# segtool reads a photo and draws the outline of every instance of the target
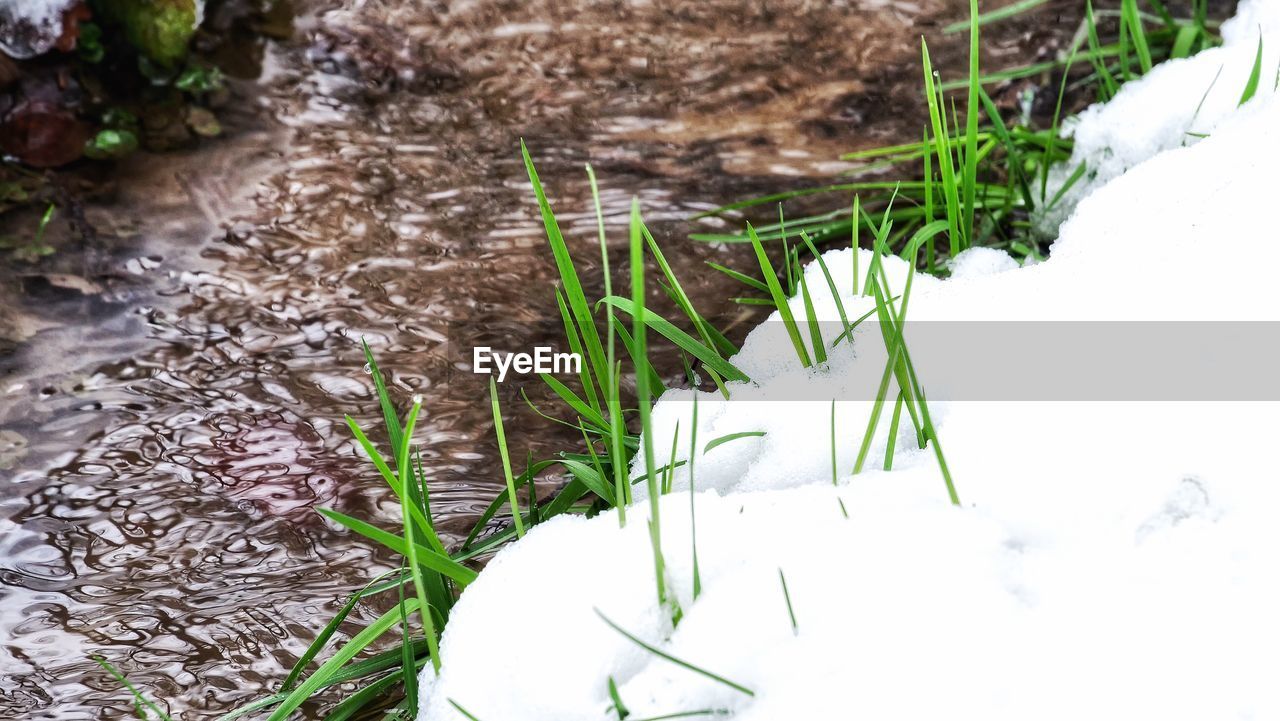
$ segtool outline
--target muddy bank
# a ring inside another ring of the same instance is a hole
[[[85,657],[99,651],[183,718],[206,718],[273,686],[344,597],[383,567],[365,544],[322,524],[311,508],[330,505],[355,516],[392,520],[397,512],[341,427],[344,412],[371,427],[379,417],[357,343],[362,336],[374,346],[401,399],[422,391],[428,411],[419,435],[442,530],[460,533],[500,487],[486,406],[447,394],[444,342],[501,330],[516,336],[554,309],[553,270],[516,150],[524,137],[582,261],[593,267],[594,222],[582,163],[591,162],[600,178],[612,241],[623,244],[622,219],[634,194],[696,301],[708,313],[724,312],[737,289],[703,271],[703,259],[743,268],[741,250],[685,242],[691,214],[744,196],[804,185],[840,171],[839,152],[918,138],[925,116],[919,94],[918,35],[928,32],[941,68],[962,68],[963,36],[939,36],[938,27],[965,14],[961,2],[916,3],[660,3],[651,5],[478,2],[462,8],[427,2],[301,6],[294,39],[269,51],[263,84],[226,140],[186,155],[134,160],[114,195],[85,207],[98,250],[4,269],[0,423],[14,447],[0,487],[0,634],[1,710],[35,719],[122,719],[130,707],[117,685]],[[1074,29],[1074,16],[1049,10],[1031,22],[995,26],[993,64],[1050,54]],[[574,440],[512,402],[507,428],[515,453],[556,451]],[[70,244],[74,230],[56,220],[54,244]],[[3,233],[21,232],[30,218],[6,218]]]

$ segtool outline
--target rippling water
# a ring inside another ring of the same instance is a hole
[[[445,393],[445,336],[520,330],[554,309],[554,272],[518,154],[518,138],[526,139],[592,287],[600,284],[584,162],[599,174],[617,261],[623,254],[623,220],[634,195],[701,308],[723,312],[736,289],[704,270],[703,259],[745,267],[740,249],[700,246],[684,240],[692,213],[749,195],[805,185],[840,171],[839,152],[918,137],[925,114],[919,96],[917,37],[963,15],[966,3],[949,0],[820,2],[554,2],[370,0],[300,6],[294,41],[268,48],[262,82],[242,87],[230,138],[186,154],[132,161],[113,196],[90,203],[85,218],[100,237],[85,253],[64,253],[45,268],[6,270],[0,305],[0,716],[64,721],[125,718],[131,708],[124,692],[86,657],[100,652],[182,719],[209,718],[275,685],[341,601],[390,560],[318,519],[316,505],[393,524],[398,510],[356,451],[340,419],[345,412],[370,428],[379,418],[357,340],[373,345],[399,399],[424,392],[427,411],[419,436],[442,528],[456,538],[499,489],[487,405]],[[1032,60],[1062,43],[1075,22],[1050,11],[1033,21],[999,25],[991,60]],[[511,402],[508,429],[514,450],[544,452],[574,440]],[[963,68],[962,35],[934,42],[941,68]]]

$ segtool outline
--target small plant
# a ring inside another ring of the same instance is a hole
[[[23,240],[10,237],[0,237],[0,249],[8,249],[16,260],[33,263],[56,252],[56,249],[45,241],[46,230],[56,211],[56,205],[49,204],[42,216],[32,237],[28,240]]]

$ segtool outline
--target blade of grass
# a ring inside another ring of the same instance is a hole
[[[425,558],[420,557],[415,537],[415,530],[409,494],[401,496],[401,505],[404,533],[404,554],[408,563],[418,604],[419,614],[423,623],[433,669],[437,675],[440,669],[440,664],[437,634],[427,597],[427,585],[422,572],[424,565],[436,572],[442,572],[438,568],[440,557],[433,551]],[[407,482],[410,477],[410,445],[422,403],[421,396],[416,396],[406,421],[397,458],[399,465],[397,477]],[[413,683],[414,679],[406,679],[406,684]],[[404,606],[403,601],[398,605],[403,612]],[[416,702],[416,692],[412,697]]]
[[[672,342],[685,352],[701,361],[706,368],[714,370],[726,379],[741,381],[750,381],[748,377],[729,362],[722,358],[717,351],[677,327],[656,313],[642,306],[637,306],[634,299],[630,300],[617,296],[603,298],[599,303],[614,308],[631,315],[639,326],[647,326]],[[638,344],[638,338],[631,342]],[[634,354],[639,355],[638,347]]]
[[[371,644],[397,623],[402,612],[408,614],[418,609],[418,600],[410,597],[402,604],[390,609],[355,635],[350,641],[337,650],[333,656],[323,663],[319,669],[288,694],[268,718],[268,721],[283,721],[316,691],[348,661]]]
[[[971,24],[984,25],[1013,17],[1039,7],[1045,4],[1050,0],[1021,0],[1007,6],[990,11],[979,16],[976,12],[976,7],[971,11],[975,17],[971,20],[955,22],[944,27],[943,34],[953,34],[971,27]]]
[[[645,642],[622,628],[608,618],[598,609],[594,609],[597,616],[608,626],[635,644],[656,656],[749,696],[755,697],[754,691],[742,685],[671,655]]]
[[[666,606],[665,566],[661,545],[659,491],[657,478],[650,419],[650,398],[648,386],[638,382],[638,404],[641,428],[643,457],[647,476],[647,488],[650,505],[650,516],[648,521],[654,566],[658,605]],[[643,377],[649,366],[646,341],[644,260],[643,251],[643,238],[638,199],[632,198],[630,218],[630,249],[633,331],[635,349],[633,357],[638,378]]]
[[[402,631],[401,660],[401,669],[406,681],[404,688],[405,696],[402,702],[409,714],[416,717],[418,709],[418,691],[415,672],[416,666],[410,635],[409,615],[404,611],[404,585],[398,587],[398,607],[401,613],[400,618],[400,624]]]
[[[399,448],[401,428],[396,411],[392,403],[379,367],[368,343],[362,338],[361,343],[366,362],[366,369],[373,377],[376,393],[383,416],[386,429],[387,427],[391,448]]]
[[[521,154],[538,203],[548,241],[552,251],[568,303],[583,339],[589,360],[597,378],[605,378],[608,372],[607,362],[593,318],[567,244],[561,232],[525,143],[521,139]]]
[[[744,274],[726,267],[710,261],[706,261],[707,265],[731,278],[740,282],[760,292],[768,292],[768,288],[764,283]]]
[[[1151,53],[1143,27],[1136,0],[1122,0],[1121,9],[1123,23],[1131,40],[1143,74],[1149,73],[1153,66]]]
[[[906,395],[900,391],[896,399],[890,423],[886,447],[883,467],[885,471],[892,470],[893,460],[895,448],[901,417],[901,413]]]
[[[506,440],[495,378],[490,374],[489,381],[489,391],[494,427],[508,495],[508,501],[512,509],[512,514],[517,538],[523,537],[525,531],[521,517],[521,513]]]
[[[1263,40],[1260,33],[1258,42],[1255,60],[1249,77],[1239,102],[1238,107],[1243,105],[1253,98],[1257,91],[1261,76],[1263,56]]]
[[[747,224],[747,231],[767,286],[775,306],[779,312],[789,337],[804,367],[808,367],[812,365],[809,355],[799,333],[795,319],[791,311],[788,300],[784,295],[778,280],[777,274],[764,251],[760,240],[751,224]]]
[[[365,522],[327,508],[317,508],[318,512],[333,521],[369,539],[379,543],[404,556],[408,556],[405,539],[385,531]],[[420,544],[416,544],[415,553],[421,565],[446,576],[455,582],[464,586],[475,580],[477,573],[446,555],[440,554]]]
[[[115,680],[126,688],[133,697],[136,709],[140,718],[148,718],[142,711],[144,708],[155,713],[161,721],[174,721],[154,703],[148,699],[118,670],[103,657],[99,655],[92,655],[91,659],[111,675]]]
[[[842,325],[843,333],[847,334],[851,329],[841,295],[823,257],[807,234],[802,231],[800,235],[801,239],[815,259],[823,275],[832,298],[836,307],[838,316]],[[854,252],[856,257],[856,249]]]
[[[947,129],[945,116],[941,106],[942,91],[935,85],[935,76],[926,42],[922,39],[922,59],[925,81],[925,93],[933,132],[936,154],[940,171],[950,240],[950,255],[953,257],[963,249],[959,220],[960,212],[957,184],[950,145],[948,141],[949,133]]]
[[[329,621],[295,663],[288,675],[281,685],[280,691],[288,691],[293,688],[305,669],[326,645],[357,604],[374,585],[395,571],[389,571],[368,582],[364,588],[350,596],[340,609]]]
[[[707,443],[703,450],[703,454],[708,453],[719,446],[739,439],[751,437],[763,437],[767,433],[763,431],[750,431],[746,432],[735,432],[718,437]]]
[[[697,549],[696,500],[695,461],[697,455],[698,405],[698,399],[695,393],[693,403],[688,465],[690,496],[691,545],[692,559],[692,594],[695,601],[700,597],[702,587]]]
[[[964,154],[964,173],[962,181],[963,195],[965,248],[974,244],[976,179],[978,158],[978,114],[979,96],[981,92],[979,68],[980,59],[979,55],[980,27],[978,7],[978,0],[970,0],[971,23],[970,28],[969,61],[969,89],[967,101]]]
[[[350,416],[345,416],[347,424],[357,441],[401,502],[407,498],[406,489],[397,476],[389,467],[383,458],[356,423]],[[426,532],[428,541],[433,549],[440,553],[444,553],[443,546],[432,531],[432,525],[418,506],[409,503],[409,513],[420,528]]]
[[[695,309],[691,300],[683,288],[656,241],[646,226],[642,224],[641,230],[650,251],[667,281],[672,292],[672,297],[678,307],[691,322],[705,345],[718,354],[717,343],[708,329],[709,324]],[[707,370],[720,393],[727,399],[729,395],[720,376],[714,369],[708,366]]]
[[[798,623],[794,611],[791,598],[783,569],[779,567],[778,572],[782,590],[786,604],[791,627],[794,635],[798,635]]]

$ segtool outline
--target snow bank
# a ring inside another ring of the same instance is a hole
[[[838,487],[830,482],[830,402],[783,401],[802,383],[811,397],[854,398],[842,384],[860,363],[873,363],[880,338],[861,336],[822,370],[801,369],[773,322],[754,330],[735,360],[754,380],[734,387],[734,402],[698,395],[699,443],[728,433],[763,430],[767,435],[723,444],[696,458],[696,522],[703,595],[693,600],[688,472],[677,471],[676,492],[661,499],[663,543],[671,588],[685,614],[676,629],[656,605],[644,503],[621,531],[614,516],[555,519],[500,553],[463,596],[444,634],[442,675],[425,672],[423,720],[461,719],[451,700],[484,721],[616,720],[607,689],[611,677],[634,719],[714,708],[749,721],[820,718],[1038,720],[1159,718],[1163,720],[1279,719],[1280,577],[1280,472],[1273,449],[1280,417],[1276,403],[946,402],[943,392],[930,404],[964,505],[950,506],[934,458],[903,433],[893,470],[849,476],[870,404],[843,400],[836,405]],[[1080,202],[1045,263],[1021,269],[985,250],[958,259],[952,279],[915,278],[909,322],[940,320],[1280,320],[1280,299],[1270,262],[1277,239],[1271,211],[1280,146],[1280,99],[1266,91],[1237,111],[1229,100],[1206,100],[1194,127],[1210,136],[1183,147],[1179,134],[1204,89],[1198,83],[1244,46],[1252,59],[1259,24],[1269,47],[1280,48],[1280,0],[1243,2],[1239,17],[1224,29],[1232,44],[1210,57],[1170,63],[1081,120],[1076,137],[1109,149],[1114,177]],[[654,444],[664,459],[679,421],[681,458],[687,457],[692,393],[672,391],[654,408]],[[755,692],[750,696],[650,654],[605,625],[594,609],[648,642]],[[849,249],[824,255],[840,289],[852,286]],[[891,286],[901,288],[908,266],[890,258]],[[798,627],[793,631],[778,571],[784,571]],[[851,316],[870,308],[868,298],[844,297]],[[835,320],[833,299],[817,293],[820,314]],[[816,266],[808,267],[810,291],[827,288]],[[1239,97],[1239,84],[1225,71],[1217,84]],[[887,439],[879,437],[870,456],[878,465]],[[1035,382],[1010,373],[1010,384]]]
[[[1127,83],[1109,103],[1094,105],[1064,124],[1063,135],[1073,137],[1075,144],[1070,162],[1061,166],[1050,176],[1050,198],[1082,162],[1089,170],[1041,224],[1052,233],[1079,200],[1107,182],[1149,158],[1170,149],[1193,144],[1235,112],[1250,78],[1261,37],[1275,37],[1280,28],[1280,5],[1266,0],[1243,0],[1236,16],[1222,24],[1223,45],[1200,53],[1192,57],[1165,62],[1140,79]],[[1255,98],[1274,94],[1280,81],[1280,48],[1274,43],[1264,43],[1261,79]]]
[[[77,4],[78,0],[4,0],[0,5],[0,51],[12,57],[20,59],[30,58],[48,51],[53,47],[63,30],[63,13]]]

